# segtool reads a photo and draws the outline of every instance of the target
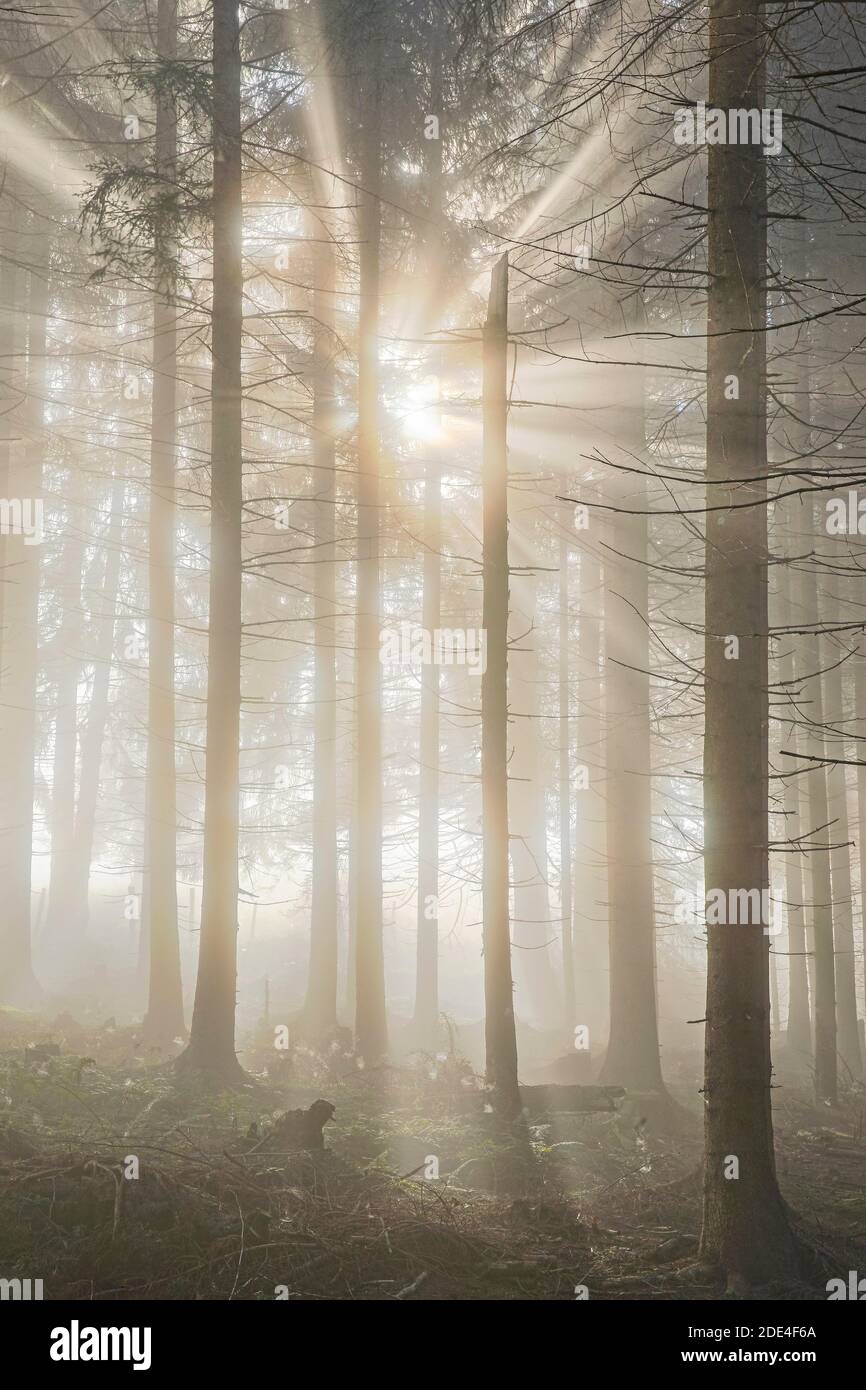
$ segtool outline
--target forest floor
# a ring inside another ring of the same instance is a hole
[[[65,1016],[48,1023],[0,1010],[0,1278],[43,1279],[45,1299],[571,1300],[580,1296],[605,1299],[715,1299],[726,1295],[712,1271],[698,1263],[701,1135],[696,1083],[671,1088],[683,1106],[665,1116],[653,1097],[627,1096],[615,1112],[555,1116],[550,1122],[499,1131],[467,1062],[418,1056],[416,1065],[361,1071],[344,1049],[274,1051],[272,1029],[242,1055],[251,1083],[223,1091],[175,1075],[129,1028],[82,1028]],[[774,1093],[780,1182],[811,1256],[805,1281],[760,1291],[760,1297],[794,1300],[826,1299],[826,1279],[866,1269],[866,1141],[863,1091],[852,1089],[837,1109],[817,1109],[805,1093],[782,1086]],[[337,1107],[321,1152],[277,1152],[268,1143],[278,1117],[322,1097]]]

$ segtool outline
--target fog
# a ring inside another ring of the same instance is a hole
[[[826,1298],[863,1249],[864,946],[862,825],[866,822],[863,442],[862,25],[856,8],[548,0],[283,0],[278,5],[116,0],[3,10],[0,32],[0,850],[4,898],[0,929],[0,1192],[13,1214],[0,1276],[44,1280],[47,1299],[594,1298]],[[265,1154],[280,1155],[272,1222],[293,1193],[347,1217],[338,1265],[316,1275],[279,1243],[248,1265],[247,1228]],[[150,1241],[157,1189],[211,1190],[185,1167],[194,1145],[241,1224],[206,1238],[207,1262],[186,1266],[182,1207],[163,1253],[105,1268],[98,1235]],[[351,1212],[392,1210],[370,1176],[393,1182],[425,1241],[461,1211],[469,1250],[488,1218],[496,1251],[388,1266],[356,1259]],[[145,1153],[134,1197],[58,1219],[68,1243],[37,1270],[45,1177],[15,1166],[56,1160],[71,1211],[82,1196],[72,1149],[120,1183],[133,1138]],[[510,1245],[508,1203],[543,1200],[583,1231],[623,1235],[623,1251],[530,1256]],[[654,1274],[654,1239],[679,1242],[665,1277]],[[16,1207],[20,1178],[33,1179],[34,1210]]]

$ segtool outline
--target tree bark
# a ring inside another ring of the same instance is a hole
[[[358,498],[356,656],[357,770],[358,810],[355,839],[357,862],[355,1009],[356,1050],[368,1065],[378,1063],[387,1051],[387,1031],[382,924],[382,808],[380,624],[379,407],[378,333],[379,324],[381,219],[379,201],[380,163],[381,159],[379,45],[374,39],[367,67],[371,75],[364,108],[365,128],[362,133],[360,212],[359,407],[358,434],[359,461]]]
[[[708,311],[707,466],[709,511],[706,524],[704,815],[705,889],[732,892],[769,889],[768,804],[768,659],[766,496],[766,179],[763,150],[758,144],[710,145],[708,152]],[[777,1182],[772,1128],[768,937],[760,920],[750,925],[707,924],[708,962],[705,1046],[705,1152],[702,1253],[725,1269],[731,1283],[756,1283],[793,1270],[796,1250]],[[762,108],[764,101],[764,52],[768,41],[762,25],[760,0],[709,0],[709,104],[715,109]],[[729,659],[731,635],[739,638],[737,659]],[[733,377],[738,385],[737,399],[725,398]]]
[[[858,862],[860,878],[860,913],[861,943],[866,953],[866,850],[863,843],[866,838],[866,752],[866,703],[866,652],[861,646],[854,663],[854,705],[857,718],[855,726],[858,764],[856,774],[857,802],[857,832],[856,837]],[[864,970],[864,1013],[866,1013],[866,970]]]
[[[337,743],[335,512],[336,499],[335,456],[336,388],[334,318],[335,262],[329,220],[320,212],[315,229],[313,315],[314,319],[312,444],[315,497],[315,549],[313,610],[314,628],[314,776],[312,890],[309,974],[304,1009],[305,1026],[312,1036],[324,1037],[337,1025],[338,948]],[[325,178],[313,178],[318,202],[326,198]]]
[[[575,968],[572,929],[573,898],[572,891],[571,768],[571,696],[569,652],[571,643],[570,621],[569,544],[564,535],[560,540],[559,559],[559,791],[561,953],[563,982],[563,1024],[569,1047],[573,1042],[573,1030],[575,1026]]]
[[[78,760],[78,690],[81,668],[82,611],[82,572],[85,555],[84,539],[78,536],[68,540],[60,577],[62,594],[63,616],[54,642],[53,663],[56,667],[54,739],[50,809],[51,852],[47,911],[44,938],[49,945],[53,963],[59,968],[75,958],[81,946],[80,923],[73,914],[76,845],[75,840],[76,782]]]
[[[148,1002],[144,1026],[146,1037],[170,1041],[185,1034],[178,926],[174,652],[175,526],[175,457],[177,445],[177,317],[172,300],[175,288],[171,273],[167,269],[153,302],[153,374],[149,540],[149,604],[147,795],[143,929],[148,941]],[[175,176],[177,152],[177,117],[172,93],[166,85],[157,97],[155,147],[157,171],[168,186]],[[158,0],[158,53],[161,60],[173,60],[177,53],[177,0]],[[167,248],[170,255],[174,250],[170,235]]]
[[[786,779],[784,788],[785,836],[792,844],[785,856],[785,893],[787,905],[787,939],[789,958],[788,981],[788,1012],[785,1044],[794,1058],[811,1061],[812,1053],[805,917],[804,875],[801,854],[793,847],[802,831],[800,763],[795,760],[794,775]],[[795,656],[796,638],[782,638],[785,649],[779,663],[782,689],[794,696],[799,672]],[[791,597],[792,576],[788,565],[783,563],[780,572],[780,616],[782,625],[795,625]],[[800,743],[796,718],[790,724],[785,726],[785,747],[796,753]]]
[[[829,811],[826,770],[821,759],[825,756],[824,733],[823,684],[820,676],[821,654],[818,634],[819,614],[817,580],[814,568],[803,572],[801,607],[803,628],[815,635],[803,637],[803,663],[802,686],[809,730],[803,737],[804,752],[811,758],[807,779],[811,881],[811,909],[814,962],[814,1081],[816,1101],[835,1104],[838,1097],[836,996],[836,976],[831,877]]]
[[[596,553],[585,542],[581,546],[579,568],[579,615],[577,691],[578,707],[577,731],[576,826],[574,861],[573,944],[575,960],[575,1024],[587,1029],[588,1050],[594,1055],[600,1054],[608,1020],[606,1006],[609,989],[609,968],[606,866],[605,749],[602,722],[602,570]]]
[[[488,1083],[492,1088],[494,1111],[507,1120],[520,1114],[509,922],[507,744],[508,702],[508,606],[509,602],[507,465],[508,253],[494,267],[483,339],[483,625],[487,642],[487,664],[482,679],[483,924],[486,1066]]]
[[[652,867],[649,656],[646,484],[640,476],[614,470],[609,491],[619,511],[613,514],[612,538],[604,568],[607,609],[605,622],[607,765],[606,785],[610,972],[610,1038],[600,1080],[641,1091],[662,1091],[655,983],[655,934]],[[645,450],[644,373],[639,368],[634,374],[633,390],[637,414],[634,451],[641,458]]]
[[[93,654],[93,678],[86,725],[81,736],[81,761],[78,798],[74,823],[73,880],[68,909],[75,940],[85,940],[89,924],[89,883],[95,836],[102,761],[109,710],[109,701],[121,560],[124,483],[121,477],[113,482],[110,505],[110,517],[100,598],[101,612],[95,615],[91,606],[91,621],[95,616],[98,624],[98,636]]]
[[[11,189],[7,183],[5,191],[17,195],[5,200],[4,212],[9,221],[0,238],[0,497],[8,500],[13,473],[15,411],[19,403],[20,384],[16,379],[21,348],[19,322],[16,310],[21,288],[22,272],[19,266],[21,209],[20,190],[16,183]],[[14,517],[0,539],[4,572],[9,563],[15,537]],[[0,652],[6,627],[7,582],[0,584]]]
[[[211,530],[204,848],[200,944],[194,1008],[188,1047],[177,1061],[180,1068],[203,1070],[229,1080],[243,1075],[235,1051],[237,940],[242,563],[242,403],[241,354],[243,318],[242,244],[242,150],[240,108],[241,70],[238,9],[233,0],[213,0],[214,147],[211,459]]]
[[[536,1028],[546,1028],[562,1009],[548,947],[553,931],[549,893],[545,795],[542,779],[539,721],[539,674],[537,616],[537,578],[534,572],[514,577],[513,604],[510,618],[509,691],[511,746],[509,754],[509,837],[512,883],[512,951],[516,1016]]]
[[[0,841],[6,906],[0,940],[0,1001],[21,1007],[31,1006],[41,995],[32,967],[31,905],[37,685],[38,679],[38,610],[41,545],[26,544],[24,535],[4,537],[4,590],[9,590],[2,632],[3,661],[2,704],[4,763],[3,823]],[[49,236],[42,219],[34,217],[35,243],[30,251],[31,265],[28,289],[26,435],[13,495],[42,503],[43,438],[47,318],[49,306],[48,254],[41,242]]]
[[[437,1047],[439,1018],[438,957],[439,939],[440,683],[438,666],[434,662],[422,667],[421,685],[418,859],[416,976],[413,1027],[417,1047],[433,1053]],[[429,634],[439,628],[441,616],[441,454],[438,440],[429,440],[425,468],[423,529],[424,538],[422,626]],[[427,239],[425,269],[433,299],[441,285],[444,268],[442,193],[442,143],[439,137],[428,142],[426,168],[429,191],[429,215],[432,225]],[[430,110],[441,115],[442,95],[440,35],[437,28],[433,41]],[[441,397],[441,353],[437,352],[437,383]]]
[[[855,968],[855,953],[846,776],[845,764],[831,762],[827,770],[829,834],[833,847],[830,852],[830,866],[835,964],[837,1037],[838,1059],[846,1069],[850,1080],[862,1077],[862,1064],[857,1007]],[[844,650],[835,642],[825,638],[823,644],[823,663],[824,705],[827,728],[825,743],[828,759],[846,758],[842,680]]]

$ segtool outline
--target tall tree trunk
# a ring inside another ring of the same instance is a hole
[[[818,577],[813,567],[803,572],[801,607],[803,626],[812,636],[803,639],[802,690],[809,732],[803,735],[804,752],[810,759],[807,780],[811,882],[811,908],[814,966],[814,1072],[816,1100],[836,1104],[838,1093],[835,954],[833,922],[830,846],[833,837],[829,822],[827,779],[823,759],[825,755],[823,685],[820,674],[822,660],[819,636]]]
[[[545,794],[542,780],[539,723],[539,675],[537,615],[537,578],[534,572],[514,577],[509,670],[509,702],[512,737],[509,761],[509,837],[513,894],[512,949],[516,1017],[538,1028],[547,1027],[562,1009],[547,943],[553,934],[550,909]]]
[[[575,1025],[575,968],[572,929],[572,861],[570,748],[571,744],[571,698],[569,653],[571,638],[570,626],[569,543],[564,535],[560,540],[559,557],[559,819],[560,843],[560,918],[563,989],[563,1024],[570,1046]]]
[[[355,1010],[357,966],[357,891],[358,869],[357,841],[359,816],[359,808],[357,788],[358,764],[355,756],[349,775],[350,791],[350,802],[346,865],[346,938],[345,973],[343,999],[343,1012],[346,1018],[353,1018]],[[351,727],[343,732],[348,738],[357,739],[357,721],[353,709]]]
[[[775,953],[771,951],[769,963],[770,970],[771,1006],[771,1036],[781,1031],[780,1001],[778,982],[778,976],[777,961]]]
[[[606,617],[605,626],[607,759],[606,785],[610,967],[610,1037],[601,1076],[602,1082],[645,1091],[662,1091],[655,984],[655,935],[652,863],[649,655],[646,484],[638,474],[614,471],[609,490],[618,511],[613,513],[612,541],[605,564]],[[633,389],[637,412],[634,453],[641,458],[645,450],[644,373],[638,368]]]
[[[866,680],[866,650],[861,646],[854,663],[854,706],[857,718],[855,726],[858,765],[857,770],[857,829],[856,833],[857,853],[860,881],[860,910],[861,944],[866,955],[866,750]],[[864,1013],[866,1013],[866,968],[864,968]]]
[[[242,561],[242,394],[241,361],[243,317],[242,245],[242,150],[240,108],[241,76],[238,9],[233,0],[213,0],[214,149],[211,458],[211,528],[206,775],[202,906],[198,972],[189,1045],[177,1061],[182,1068],[204,1070],[228,1079],[242,1074],[235,1052],[237,942]]]
[[[831,762],[827,771],[829,834],[833,847],[830,852],[830,864],[835,962],[837,1036],[838,1058],[847,1070],[850,1079],[858,1079],[863,1075],[856,996],[854,933],[846,775],[844,763]],[[841,661],[845,653],[836,642],[826,638],[822,644],[823,658],[824,707],[828,730],[825,740],[828,759],[842,759],[846,757]]]
[[[482,757],[483,923],[486,1066],[495,1111],[505,1119],[520,1114],[509,923],[507,741],[508,707],[508,607],[509,603],[507,461],[508,253],[494,267],[483,339],[483,626],[487,641],[487,663],[482,678]]]
[[[81,761],[78,798],[74,829],[73,884],[68,908],[75,940],[85,940],[89,924],[89,883],[94,843],[102,761],[108,716],[122,542],[122,524],[125,488],[123,478],[114,479],[110,503],[110,520],[106,544],[106,558],[102,578],[100,601],[102,611],[98,614],[99,634],[93,656],[94,672],[86,725],[81,738]]]
[[[2,207],[3,217],[7,224],[0,236],[0,498],[10,499],[13,472],[16,408],[20,403],[20,382],[17,378],[21,345],[17,307],[20,297],[22,272],[19,266],[21,209],[20,188],[7,182]],[[9,522],[5,523],[0,542],[4,572],[9,563],[11,544],[16,532],[15,516],[11,514]],[[4,641],[7,619],[7,583],[3,581],[0,585],[0,652]]]
[[[417,916],[416,974],[413,1031],[417,1047],[435,1052],[438,1038],[439,1001],[438,978],[439,922],[440,702],[439,668],[434,662],[422,667],[421,686]],[[424,538],[422,626],[429,634],[439,628],[441,616],[441,448],[437,439],[428,441],[425,469],[423,530]],[[425,249],[429,299],[437,304],[445,266],[442,197],[442,140],[438,138],[428,141],[426,165],[431,226]],[[430,111],[442,116],[441,44],[438,27],[433,42]],[[442,391],[441,350],[436,354],[438,392]],[[439,326],[434,318],[430,328]]]
[[[575,1024],[587,1030],[588,1049],[593,1056],[600,1055],[607,1022],[606,1006],[609,969],[606,866],[605,748],[602,721],[602,570],[596,552],[584,544],[580,550],[579,591],[577,762],[575,784],[576,828],[574,865],[573,944],[575,960]]]
[[[314,777],[312,888],[309,972],[304,1010],[305,1025],[312,1036],[325,1037],[337,1024],[338,952],[337,743],[335,508],[336,501],[335,456],[336,387],[334,318],[335,262],[330,222],[321,211],[315,223],[313,316],[314,320],[312,443],[315,497],[314,634]],[[313,179],[318,201],[324,204],[326,193],[324,178]]]
[[[81,667],[82,611],[81,581],[85,552],[83,539],[79,536],[68,540],[61,575],[63,615],[52,655],[57,672],[55,682],[56,701],[50,815],[51,852],[45,938],[50,945],[52,960],[57,966],[74,959],[81,946],[80,924],[69,911],[74,898],[76,859],[75,830],[77,760],[78,756],[78,689]]]
[[[28,543],[23,535],[3,537],[4,581],[0,588],[8,592],[2,635],[2,731],[4,776],[3,819],[0,829],[0,859],[6,904],[0,938],[0,1001],[19,1006],[31,1006],[41,993],[32,969],[31,908],[35,738],[38,667],[38,609],[41,545]],[[42,505],[42,486],[46,340],[48,304],[48,255],[41,241],[48,238],[41,219],[34,219],[35,244],[30,252],[31,266],[28,289],[26,437],[13,495]]]
[[[380,221],[379,188],[381,158],[379,44],[374,40],[368,61],[369,87],[366,94],[361,168],[360,219],[359,404],[358,437],[359,455],[357,561],[356,677],[358,814],[355,841],[357,863],[355,1036],[357,1050],[368,1065],[377,1063],[387,1052],[387,1039],[382,922],[382,807],[380,621],[379,406],[378,336],[380,285]],[[383,22],[377,14],[372,22]]]
[[[435,1050],[438,1036],[439,800],[440,739],[439,734],[439,668],[434,662],[422,667],[419,798],[417,941],[414,1034],[417,1045],[429,1051]],[[424,547],[422,625],[429,634],[440,626],[441,608],[441,508],[440,461],[436,447],[429,444],[424,493]]]
[[[723,891],[728,902],[743,890],[769,891],[768,802],[768,664],[766,470],[766,174],[762,146],[732,143],[708,148],[708,307],[707,464],[709,510],[706,527],[704,823],[705,889]],[[708,962],[705,1050],[705,1153],[702,1252],[725,1270],[732,1284],[758,1282],[792,1270],[795,1246],[777,1184],[772,1126],[769,997],[769,939],[760,920],[750,925],[707,924]],[[761,0],[709,0],[709,104],[714,108],[762,108],[764,101],[764,51],[768,41],[761,20]],[[736,400],[725,395],[733,377],[739,386]],[[738,637],[738,655],[730,659],[730,636]]]
[[[811,1032],[805,920],[804,874],[801,853],[795,846],[802,829],[800,809],[801,765],[795,761],[793,775],[786,778],[783,794],[785,838],[792,842],[785,855],[785,893],[787,905],[788,987],[788,1008],[786,1044],[793,1058],[802,1061],[811,1060]],[[779,665],[783,692],[794,696],[799,672],[795,657],[796,637],[782,637],[783,650]],[[792,576],[789,566],[783,562],[780,572],[780,617],[783,626],[796,626],[791,598]],[[784,729],[785,747],[796,753],[799,741],[796,718]]]
[[[172,1040],[185,1034],[178,926],[174,660],[175,519],[175,456],[177,445],[177,316],[172,300],[175,288],[170,270],[165,270],[153,302],[153,373],[149,539],[149,604],[147,794],[143,928],[148,950],[148,999],[143,1031],[150,1039]],[[177,149],[177,118],[172,91],[168,85],[161,88],[157,100],[155,140],[157,171],[167,186],[175,176]],[[177,0],[158,0],[158,52],[161,60],[173,61],[177,54]],[[175,254],[171,230],[165,237],[167,255]]]

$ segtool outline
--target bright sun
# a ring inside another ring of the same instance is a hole
[[[440,383],[436,377],[430,376],[412,384],[403,394],[400,406],[395,413],[399,416],[402,430],[407,439],[423,442],[432,442],[442,438],[442,415]]]

